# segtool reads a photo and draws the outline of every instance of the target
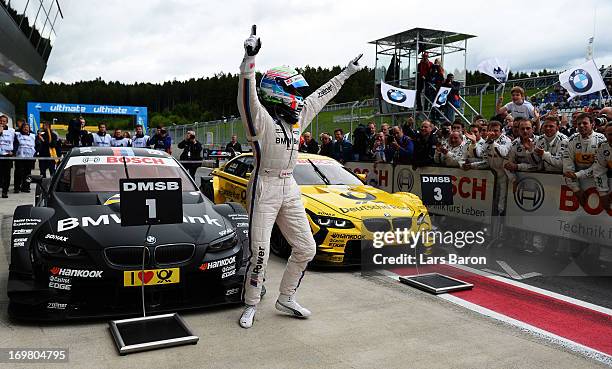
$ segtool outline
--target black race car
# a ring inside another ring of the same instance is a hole
[[[146,148],[74,148],[61,162],[56,174],[47,180],[33,175],[37,188],[35,205],[18,206],[14,213],[11,243],[11,260],[8,284],[9,314],[18,319],[51,320],[73,318],[128,315],[142,313],[141,287],[144,280],[146,312],[172,311],[241,301],[248,242],[248,216],[242,205],[235,203],[215,205],[203,196],[185,170],[175,159],[163,152]],[[122,227],[120,217],[119,178],[126,178],[126,169],[130,178],[182,178],[183,223],[176,225],[153,225],[145,241],[146,226]],[[145,265],[142,273],[143,244]]]

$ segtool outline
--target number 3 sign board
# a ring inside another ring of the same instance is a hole
[[[120,202],[121,226],[130,226],[160,224],[174,224],[183,222],[182,189],[180,178],[136,179],[120,179]]]
[[[453,203],[452,183],[450,175],[435,175],[421,174],[421,186],[422,200],[425,205],[452,205]]]

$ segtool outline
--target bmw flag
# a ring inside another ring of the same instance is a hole
[[[559,75],[559,79],[561,86],[569,92],[571,99],[577,96],[598,92],[606,88],[603,80],[594,60],[589,60],[581,65],[567,70]]]
[[[447,103],[448,97],[450,93],[451,89],[450,87],[440,87],[433,103],[433,107],[439,108]]]
[[[482,73],[486,74],[490,76],[502,84],[506,83],[508,77],[509,71],[508,63],[504,60],[500,60],[497,58],[490,58],[492,59],[487,59],[478,64],[477,69]]]
[[[415,90],[411,90],[399,88],[393,86],[381,81],[381,93],[382,97],[387,103],[402,106],[408,108],[414,107],[416,92]]]

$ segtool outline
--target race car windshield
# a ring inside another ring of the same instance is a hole
[[[56,192],[120,192],[119,179],[126,178],[124,165],[121,163],[116,164],[83,164],[73,165],[64,169],[59,179]],[[197,190],[181,168],[177,166],[155,165],[128,165],[128,171],[130,178],[180,178],[182,183],[182,192],[193,192]]]
[[[363,183],[354,175],[338,164],[330,160],[326,161],[319,161],[313,160],[312,166],[308,161],[302,163],[298,163],[294,169],[293,175],[298,185],[326,185],[325,181],[322,176],[317,173],[313,167],[314,164],[329,182],[330,185],[363,185]]]

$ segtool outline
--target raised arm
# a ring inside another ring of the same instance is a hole
[[[260,119],[262,114],[268,114],[259,101],[257,94],[255,72],[255,57],[259,51],[261,46],[261,41],[256,35],[256,29],[254,24],[250,36],[244,41],[245,54],[240,67],[240,72],[237,102],[238,107],[248,140],[250,141],[257,136],[263,131],[264,119]]]
[[[362,69],[358,62],[362,55],[361,53],[360,55],[350,61],[346,68],[344,68],[341,72],[310,95],[305,100],[304,108],[300,117],[300,122],[301,130],[304,131],[315,117],[322,109],[339,91],[346,80],[353,74]]]

